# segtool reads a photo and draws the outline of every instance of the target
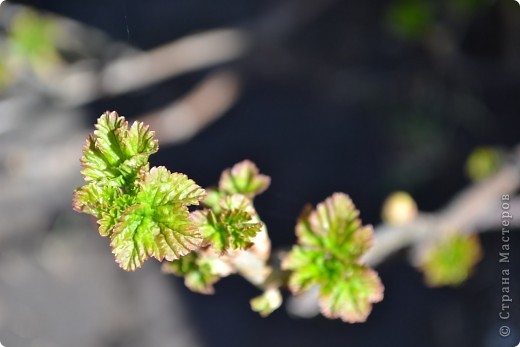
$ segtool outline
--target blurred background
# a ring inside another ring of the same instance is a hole
[[[508,340],[498,336],[501,287],[498,254],[501,243],[499,217],[487,226],[490,233],[481,234],[484,255],[471,279],[458,288],[427,289],[421,274],[410,265],[407,251],[396,253],[377,268],[386,287],[384,301],[376,305],[367,323],[351,325],[318,317],[305,319],[293,316],[283,307],[264,320],[249,309],[249,299],[260,292],[240,277],[229,277],[218,283],[213,297],[191,293],[179,278],[160,274],[160,266],[152,260],[136,273],[125,273],[115,264],[107,241],[99,236],[94,220],[71,210],[72,191],[82,184],[79,161],[82,146],[97,117],[107,110],[115,110],[131,120],[138,119],[150,124],[160,140],[160,150],[150,162],[185,173],[203,186],[216,184],[222,170],[247,157],[273,178],[271,188],[257,199],[256,206],[269,231],[275,249],[295,243],[294,223],[305,203],[317,203],[336,191],[348,192],[360,210],[364,223],[379,225],[383,201],[393,190],[409,191],[421,211],[434,212],[443,208],[457,193],[511,161],[510,155],[520,140],[520,5],[513,0],[249,0],[174,0],[6,1],[0,5],[0,341],[7,347],[226,346],[453,346],[512,347],[520,338],[520,237],[511,233],[511,288],[514,300]]]

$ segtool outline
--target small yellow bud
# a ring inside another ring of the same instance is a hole
[[[400,191],[401,192],[395,192],[388,196],[383,205],[382,214],[383,221],[390,224],[397,225],[402,225],[411,222],[417,215],[418,211],[417,206],[414,200],[408,193]]]

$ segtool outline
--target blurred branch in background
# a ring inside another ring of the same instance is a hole
[[[145,124],[150,124],[151,128],[156,130],[157,137],[161,143],[175,143],[189,139],[199,131],[204,128],[226,112],[238,100],[240,93],[240,81],[238,75],[232,71],[224,70],[218,70],[207,77],[198,84],[195,88],[182,98],[174,102],[160,110],[146,115],[142,115],[141,119]]]
[[[65,72],[60,76],[56,76],[56,82],[70,81],[72,83],[55,83],[60,89],[55,91],[65,104],[71,106],[77,106],[105,96],[116,96],[140,89],[183,74],[199,70],[234,60],[244,55],[248,48],[248,40],[246,34],[238,30],[228,29],[219,29],[188,36],[150,51],[133,54],[117,59],[110,63],[99,72],[93,69],[89,71],[83,71],[81,79],[74,78],[77,72],[71,71]]]

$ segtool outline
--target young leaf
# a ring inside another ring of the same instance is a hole
[[[113,232],[111,245],[117,261],[124,270],[132,271],[140,267],[145,260],[150,256],[160,260],[175,260],[197,248],[201,243],[202,239],[195,224],[190,217],[187,205],[197,205],[204,196],[205,191],[184,175],[176,173],[170,173],[165,167],[152,168],[152,169],[141,178],[140,190],[137,195],[135,204],[125,210]]]
[[[299,245],[295,246],[284,260],[282,266],[286,270],[294,270],[289,279],[289,287],[294,294],[301,293],[316,285],[320,287],[320,307],[323,314],[330,318],[340,318],[349,323],[365,321],[370,312],[372,304],[381,300],[383,296],[383,287],[379,278],[376,273],[359,263],[361,257],[372,245],[372,227],[362,226],[358,217],[359,213],[348,196],[341,193],[336,193],[317,206],[316,210],[306,209],[297,223],[296,230]]]
[[[376,272],[363,266],[357,265],[353,265],[346,274],[337,280],[321,287],[319,304],[322,313],[327,317],[332,319],[339,318],[346,322],[352,323],[365,321],[371,311],[371,304],[383,300],[383,288],[380,280]]]
[[[216,256],[203,253],[191,252],[191,253],[172,262],[167,262],[163,264],[162,269],[163,272],[173,274],[185,278],[185,285],[193,291],[203,294],[214,294],[214,289],[213,285],[222,277],[229,275],[232,271],[230,266]]]
[[[266,317],[281,306],[282,302],[282,298],[281,294],[279,290],[274,288],[271,288],[266,290],[263,294],[254,298],[250,300],[251,309],[254,311],[259,313],[262,317]]]
[[[113,189],[104,189],[98,185],[92,183],[76,189],[74,193],[73,202],[73,208],[76,212],[89,214],[101,219],[102,212],[109,206],[105,205],[112,202],[114,193]]]
[[[88,184],[75,190],[73,206],[74,210],[90,214],[98,218],[99,230],[101,235],[110,237],[115,227],[120,221],[124,211],[135,203],[135,199],[139,188],[137,184],[139,179],[148,169],[148,156],[158,150],[157,141],[153,139],[153,132],[149,131],[148,127],[136,121],[129,130],[125,117],[121,117],[115,112],[107,112],[98,119],[95,131],[89,136],[83,150],[83,156],[81,160],[84,168],[82,172]]]
[[[315,284],[326,284],[329,280],[329,273],[326,271],[324,262],[327,256],[327,255],[322,249],[307,249],[300,246],[293,246],[293,248],[284,260],[282,264],[282,267],[287,270],[294,270],[289,279],[288,285],[291,291],[295,294],[299,294],[308,290]]]
[[[467,235],[459,233],[454,233],[433,244],[423,250],[420,255],[419,266],[424,272],[426,283],[430,286],[435,287],[448,285],[457,286],[463,283],[470,275],[475,265],[480,259],[482,255],[479,239],[477,235]]]
[[[107,112],[98,119],[94,133],[89,136],[83,150],[83,156],[81,160],[84,168],[82,172],[86,181],[92,181],[96,182],[105,179],[113,179],[118,181],[120,185],[131,184],[138,174],[139,170],[148,163],[148,156],[158,151],[158,146],[157,141],[153,139],[154,133],[141,123],[135,122],[129,131],[128,124],[124,117],[120,117],[116,112]]]
[[[304,215],[299,221],[296,230],[299,244],[311,247],[317,247],[327,250],[327,252],[347,262],[353,262],[358,260],[372,245],[372,235],[373,231],[371,226],[362,226],[361,222],[358,218],[359,214],[350,198],[346,195],[341,193],[336,193],[318,205],[315,211],[308,214],[307,220]]]
[[[74,194],[73,207],[74,211],[90,214],[98,218],[98,223],[100,226],[99,231],[102,236],[110,236],[114,228],[118,222],[124,210],[133,204],[135,199],[132,195],[124,194],[122,188],[108,184],[102,184],[98,183],[91,183],[77,189]]]
[[[219,204],[220,213],[215,213],[211,210],[196,211],[192,213],[192,217],[204,237],[218,253],[224,253],[230,250],[247,249],[253,245],[252,240],[264,225],[255,218],[256,213],[253,208],[249,199],[242,195],[231,195],[223,197]]]
[[[231,168],[223,171],[219,183],[219,189],[228,194],[241,194],[251,199],[265,191],[268,187],[270,183],[270,177],[260,174],[258,169],[254,163],[248,160],[245,160],[236,164]]]
[[[220,204],[221,199],[225,196],[225,194],[220,192],[218,189],[214,188],[207,188],[206,190],[207,194],[203,201],[202,202],[203,205],[211,209],[213,212],[218,214],[221,211]]]

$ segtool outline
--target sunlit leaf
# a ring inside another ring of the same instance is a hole
[[[358,266],[352,265],[343,276],[337,280],[321,287],[319,303],[322,313],[329,318],[339,318],[348,323],[363,322],[367,319],[372,307],[372,303],[381,301],[383,298],[383,288],[380,280],[376,272],[363,266]]]
[[[140,169],[148,165],[148,157],[157,151],[158,147],[157,141],[153,137],[154,133],[141,123],[135,122],[129,131],[127,121],[115,112],[107,112],[98,119],[94,133],[90,135],[84,147],[82,161],[84,169],[82,173],[87,181],[98,181],[104,179],[113,179],[118,181],[122,185],[132,184],[138,175]]]
[[[383,300],[383,286],[376,273],[360,264],[360,258],[372,245],[372,227],[363,226],[358,217],[359,213],[348,196],[341,193],[336,193],[318,205],[314,211],[307,208],[298,221],[296,228],[298,239],[298,245],[293,247],[283,262],[282,267],[287,270],[292,270],[289,280],[289,287],[294,294],[299,294],[317,285],[320,289],[319,301],[322,313],[329,318],[338,318],[351,323],[364,321],[370,312],[373,303]]]
[[[192,212],[192,217],[205,239],[217,252],[224,253],[230,250],[247,249],[253,245],[253,239],[264,225],[255,218],[256,213],[253,208],[249,199],[242,195],[231,195],[223,197],[219,203],[220,213],[216,213],[212,210],[204,210]]]
[[[110,236],[114,228],[118,222],[124,210],[132,205],[135,199],[132,195],[124,194],[123,189],[112,184],[110,180],[103,183],[99,182],[97,184],[91,183],[77,189],[74,194],[73,207],[74,211],[90,214],[98,218],[99,229],[101,236]]]
[[[299,294],[310,289],[313,285],[320,284],[327,284],[331,276],[325,267],[325,261],[327,254],[323,249],[306,249],[299,246],[293,246],[292,250],[284,260],[283,264],[283,268],[289,270],[294,270],[289,279],[289,287],[294,294]]]
[[[200,246],[202,239],[200,234],[188,211],[187,206],[197,204],[204,196],[204,190],[198,186],[184,175],[176,173],[171,173],[163,167],[151,168],[150,173],[145,174],[140,183],[141,189],[137,195],[135,204],[124,212],[112,235],[112,245],[116,260],[124,270],[132,271],[140,267],[148,257],[153,257],[159,260],[175,260],[188,253]]]
[[[309,233],[321,240],[321,248],[326,250],[332,255],[347,262],[357,261],[372,245],[372,236],[373,232],[371,226],[362,226],[359,218],[359,214],[350,198],[346,195],[341,193],[337,193],[318,205],[315,211],[309,214],[307,220],[300,219],[297,226],[298,241],[300,245],[315,247],[315,244],[309,242]],[[302,237],[304,228],[306,231],[306,237]]]
[[[248,160],[245,160],[224,171],[221,176],[219,183],[219,190],[228,194],[241,194],[246,196],[251,199],[255,196],[260,194],[266,190],[270,183],[270,179],[268,176],[260,174],[258,169],[254,163]]]
[[[114,228],[119,222],[125,210],[134,204],[137,197],[139,179],[148,171],[148,157],[157,150],[157,141],[153,139],[153,133],[141,123],[135,122],[129,130],[127,121],[115,112],[107,112],[98,119],[95,130],[88,138],[83,150],[82,164],[84,168],[82,172],[88,184],[75,190],[73,207],[76,211],[91,214],[98,218],[99,229],[101,236],[111,236]]]

